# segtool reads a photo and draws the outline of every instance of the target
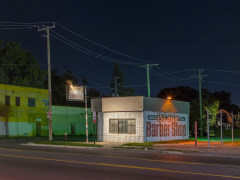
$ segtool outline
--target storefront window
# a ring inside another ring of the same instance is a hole
[[[110,119],[109,122],[109,133],[122,134],[136,134],[136,120],[134,119]]]
[[[118,133],[118,120],[112,119],[111,118],[109,125],[109,132],[112,133]]]

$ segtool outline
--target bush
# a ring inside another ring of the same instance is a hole
[[[224,126],[222,132],[223,130],[223,137],[232,137],[232,131],[231,126],[229,129],[225,129]],[[221,131],[220,127],[216,128],[215,127],[214,132],[216,137],[221,137]],[[238,128],[234,128],[234,137],[240,137],[240,129]]]

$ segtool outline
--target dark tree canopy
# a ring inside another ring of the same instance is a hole
[[[160,91],[157,96],[157,97],[165,99],[168,97],[166,96],[172,96],[173,100],[185,101],[190,102],[190,130],[194,129],[193,123],[194,125],[194,121],[198,121],[199,123],[199,114],[200,109],[199,104],[199,92],[195,89],[192,88],[188,86],[181,86],[179,87],[165,88]],[[211,93],[210,91],[206,89],[202,89],[202,96],[203,114],[205,113],[207,107],[210,110],[215,111],[216,107],[218,107],[218,109],[224,109],[230,112],[233,111],[236,115],[236,113],[240,112],[240,110],[239,106],[232,104],[230,98],[231,98],[231,94],[227,92],[223,91]]]
[[[112,90],[111,93],[114,94],[115,92],[115,78],[116,76],[117,92],[117,96],[133,96],[135,92],[133,88],[129,87],[125,87],[124,74],[121,70],[118,62],[117,61],[114,65],[113,71],[112,74],[112,80],[110,86]]]
[[[179,87],[165,88],[160,91],[157,96],[157,97],[165,99],[169,96],[170,96],[174,99],[181,101],[185,101],[189,102],[193,100],[198,98],[198,91],[197,91],[194,89],[188,86],[184,87],[186,86],[181,86]]]
[[[67,101],[66,98],[66,82],[67,80],[71,80],[72,84],[75,85],[79,85],[86,86],[88,81],[87,82],[87,78],[83,75],[81,76],[80,83],[77,77],[73,75],[72,71],[66,71],[62,74],[59,73],[57,69],[52,69],[51,73],[52,79],[52,96],[53,104],[56,105],[69,106],[84,107],[84,102],[72,101]],[[92,88],[88,88],[87,91],[88,101],[88,105],[90,108],[90,98],[96,97],[100,97],[100,92]],[[45,85],[47,89],[47,81],[45,81]]]
[[[231,93],[223,91],[219,91],[221,92],[215,92],[214,94],[215,98],[216,98],[220,101],[220,105],[219,105],[221,109],[224,109],[228,111],[231,111]]]
[[[22,48],[21,47],[19,43],[15,42],[10,42],[5,44],[1,42],[0,45],[0,82],[6,84],[10,84],[22,86],[32,87],[43,88],[43,83],[46,76],[46,72],[40,69],[40,65],[39,64],[36,60],[32,53],[29,52]]]

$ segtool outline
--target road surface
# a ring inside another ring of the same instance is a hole
[[[107,179],[111,180],[118,179],[136,179],[140,180],[161,179],[189,179],[193,180],[200,179],[240,179],[240,159],[236,158],[224,157],[221,158],[217,157],[199,156],[176,154],[165,154],[154,151],[112,150],[87,149],[83,148],[81,149],[61,148],[39,147],[20,146],[14,144],[2,143],[0,142],[0,180],[66,180],[64,179],[70,180],[81,179],[85,180],[90,179]]]

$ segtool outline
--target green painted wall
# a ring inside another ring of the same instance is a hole
[[[53,134],[56,135],[64,135],[65,131],[66,132],[70,135],[86,135],[86,123],[85,108],[75,107],[58,106],[54,106],[52,107],[53,117]],[[88,108],[88,129],[89,135],[93,134],[93,123],[91,110],[92,109]]]
[[[6,136],[8,130],[8,136],[34,136],[39,135],[44,136],[48,136],[48,121],[47,117],[48,107],[48,90],[44,89],[40,89],[34,88],[24,87],[9,85],[0,84],[0,135]],[[56,106],[52,106],[53,119],[53,135],[62,135],[66,132],[70,135],[86,135],[86,127],[85,108],[75,107]],[[88,110],[88,123],[89,135],[93,134],[93,130],[92,115],[90,107]],[[28,98],[35,98],[35,107],[28,107]],[[10,96],[10,106],[5,106],[5,96]],[[20,106],[16,106],[16,97],[20,97]],[[40,126],[40,130],[36,128]]]

